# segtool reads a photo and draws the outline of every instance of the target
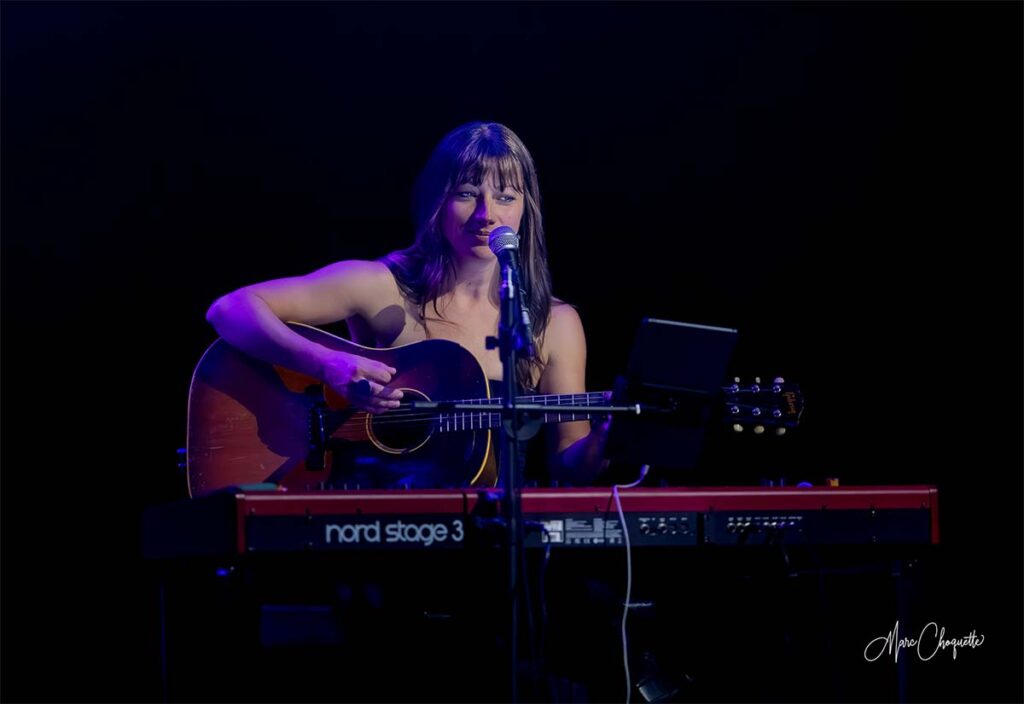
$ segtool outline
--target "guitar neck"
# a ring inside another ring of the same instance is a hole
[[[779,379],[762,387],[760,382],[743,388],[737,383],[721,388],[723,404],[728,422],[737,423],[750,422],[762,427],[796,427],[802,412],[802,397],[798,388]],[[606,392],[597,391],[577,394],[517,396],[517,403],[557,407],[561,410],[539,414],[543,423],[559,423],[591,419],[604,413],[589,411],[587,407],[608,405]],[[484,430],[501,427],[501,413],[493,411],[476,412],[462,410],[443,413],[431,418],[441,432],[460,430]],[[488,399],[473,399],[455,402],[460,404],[502,405],[503,399],[499,397]],[[579,411],[565,411],[566,407],[579,407]]]
[[[542,423],[557,423],[588,420],[597,414],[585,410],[590,406],[599,406],[608,404],[604,392],[587,392],[582,394],[515,396],[518,403],[565,407],[580,407],[579,411],[568,412],[562,411],[541,414]],[[466,410],[440,413],[437,418],[438,430],[442,432],[468,430],[486,430],[500,427],[502,414],[492,411],[477,412]],[[503,397],[486,399],[474,399],[455,401],[462,404],[499,405],[503,403]]]

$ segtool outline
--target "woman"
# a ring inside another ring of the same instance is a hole
[[[586,343],[580,319],[574,308],[552,297],[534,163],[525,146],[511,130],[501,124],[474,122],[456,128],[439,143],[419,178],[413,195],[417,232],[413,245],[374,261],[341,261],[301,277],[280,279],[248,286],[223,296],[212,305],[206,317],[225,341],[249,355],[320,379],[355,406],[376,414],[398,408],[404,394],[388,385],[398,370],[368,357],[328,349],[290,330],[282,321],[322,325],[345,319],[355,342],[371,347],[393,347],[431,338],[453,340],[473,353],[490,381],[502,379],[502,363],[497,350],[486,348],[485,339],[497,333],[499,266],[487,243],[490,231],[504,225],[519,233],[522,282],[534,327],[536,357],[519,361],[516,376],[520,388],[544,394],[576,394],[585,392]],[[588,420],[552,425],[549,470],[551,478],[578,484],[588,484],[599,468],[605,434],[603,425],[592,432]]]

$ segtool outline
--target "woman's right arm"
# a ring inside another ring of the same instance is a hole
[[[342,261],[328,266],[305,276],[279,279],[247,286],[218,298],[207,311],[207,319],[223,339],[236,348],[254,357],[322,380],[355,405],[375,413],[397,407],[401,393],[386,388],[396,370],[382,363],[363,357],[329,349],[307,339],[288,328],[284,321],[321,325],[359,315],[367,316],[368,307],[376,301],[387,300],[395,284],[390,273],[380,262]],[[365,379],[369,384],[370,394],[357,392],[357,382]]]

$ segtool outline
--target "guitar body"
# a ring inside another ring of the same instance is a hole
[[[409,422],[410,411],[372,415],[349,407],[344,399],[317,379],[254,359],[218,339],[203,355],[194,373],[190,389],[188,415],[187,470],[190,496],[198,497],[232,486],[270,482],[295,492],[323,488],[432,488],[495,485],[497,472],[490,430],[441,433],[430,422]],[[453,341],[427,340],[391,349],[369,349],[309,326],[289,323],[290,328],[317,344],[381,361],[398,370],[390,386],[404,390],[404,400],[436,401],[489,398],[487,378],[473,354]]]

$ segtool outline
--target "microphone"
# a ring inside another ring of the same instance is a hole
[[[518,259],[519,237],[509,226],[500,226],[490,232],[488,244],[490,249],[498,258],[500,263],[504,266],[510,266],[518,271]]]
[[[519,271],[519,238],[513,229],[507,226],[500,226],[491,231],[488,242],[490,250],[494,253],[503,269],[509,271],[509,277],[503,276],[503,290],[506,295],[512,294],[516,297],[512,308],[514,320],[508,322],[518,337],[516,348],[524,353],[526,357],[531,358],[535,355],[535,351],[531,320]],[[507,286],[513,287],[515,292],[505,291]]]

